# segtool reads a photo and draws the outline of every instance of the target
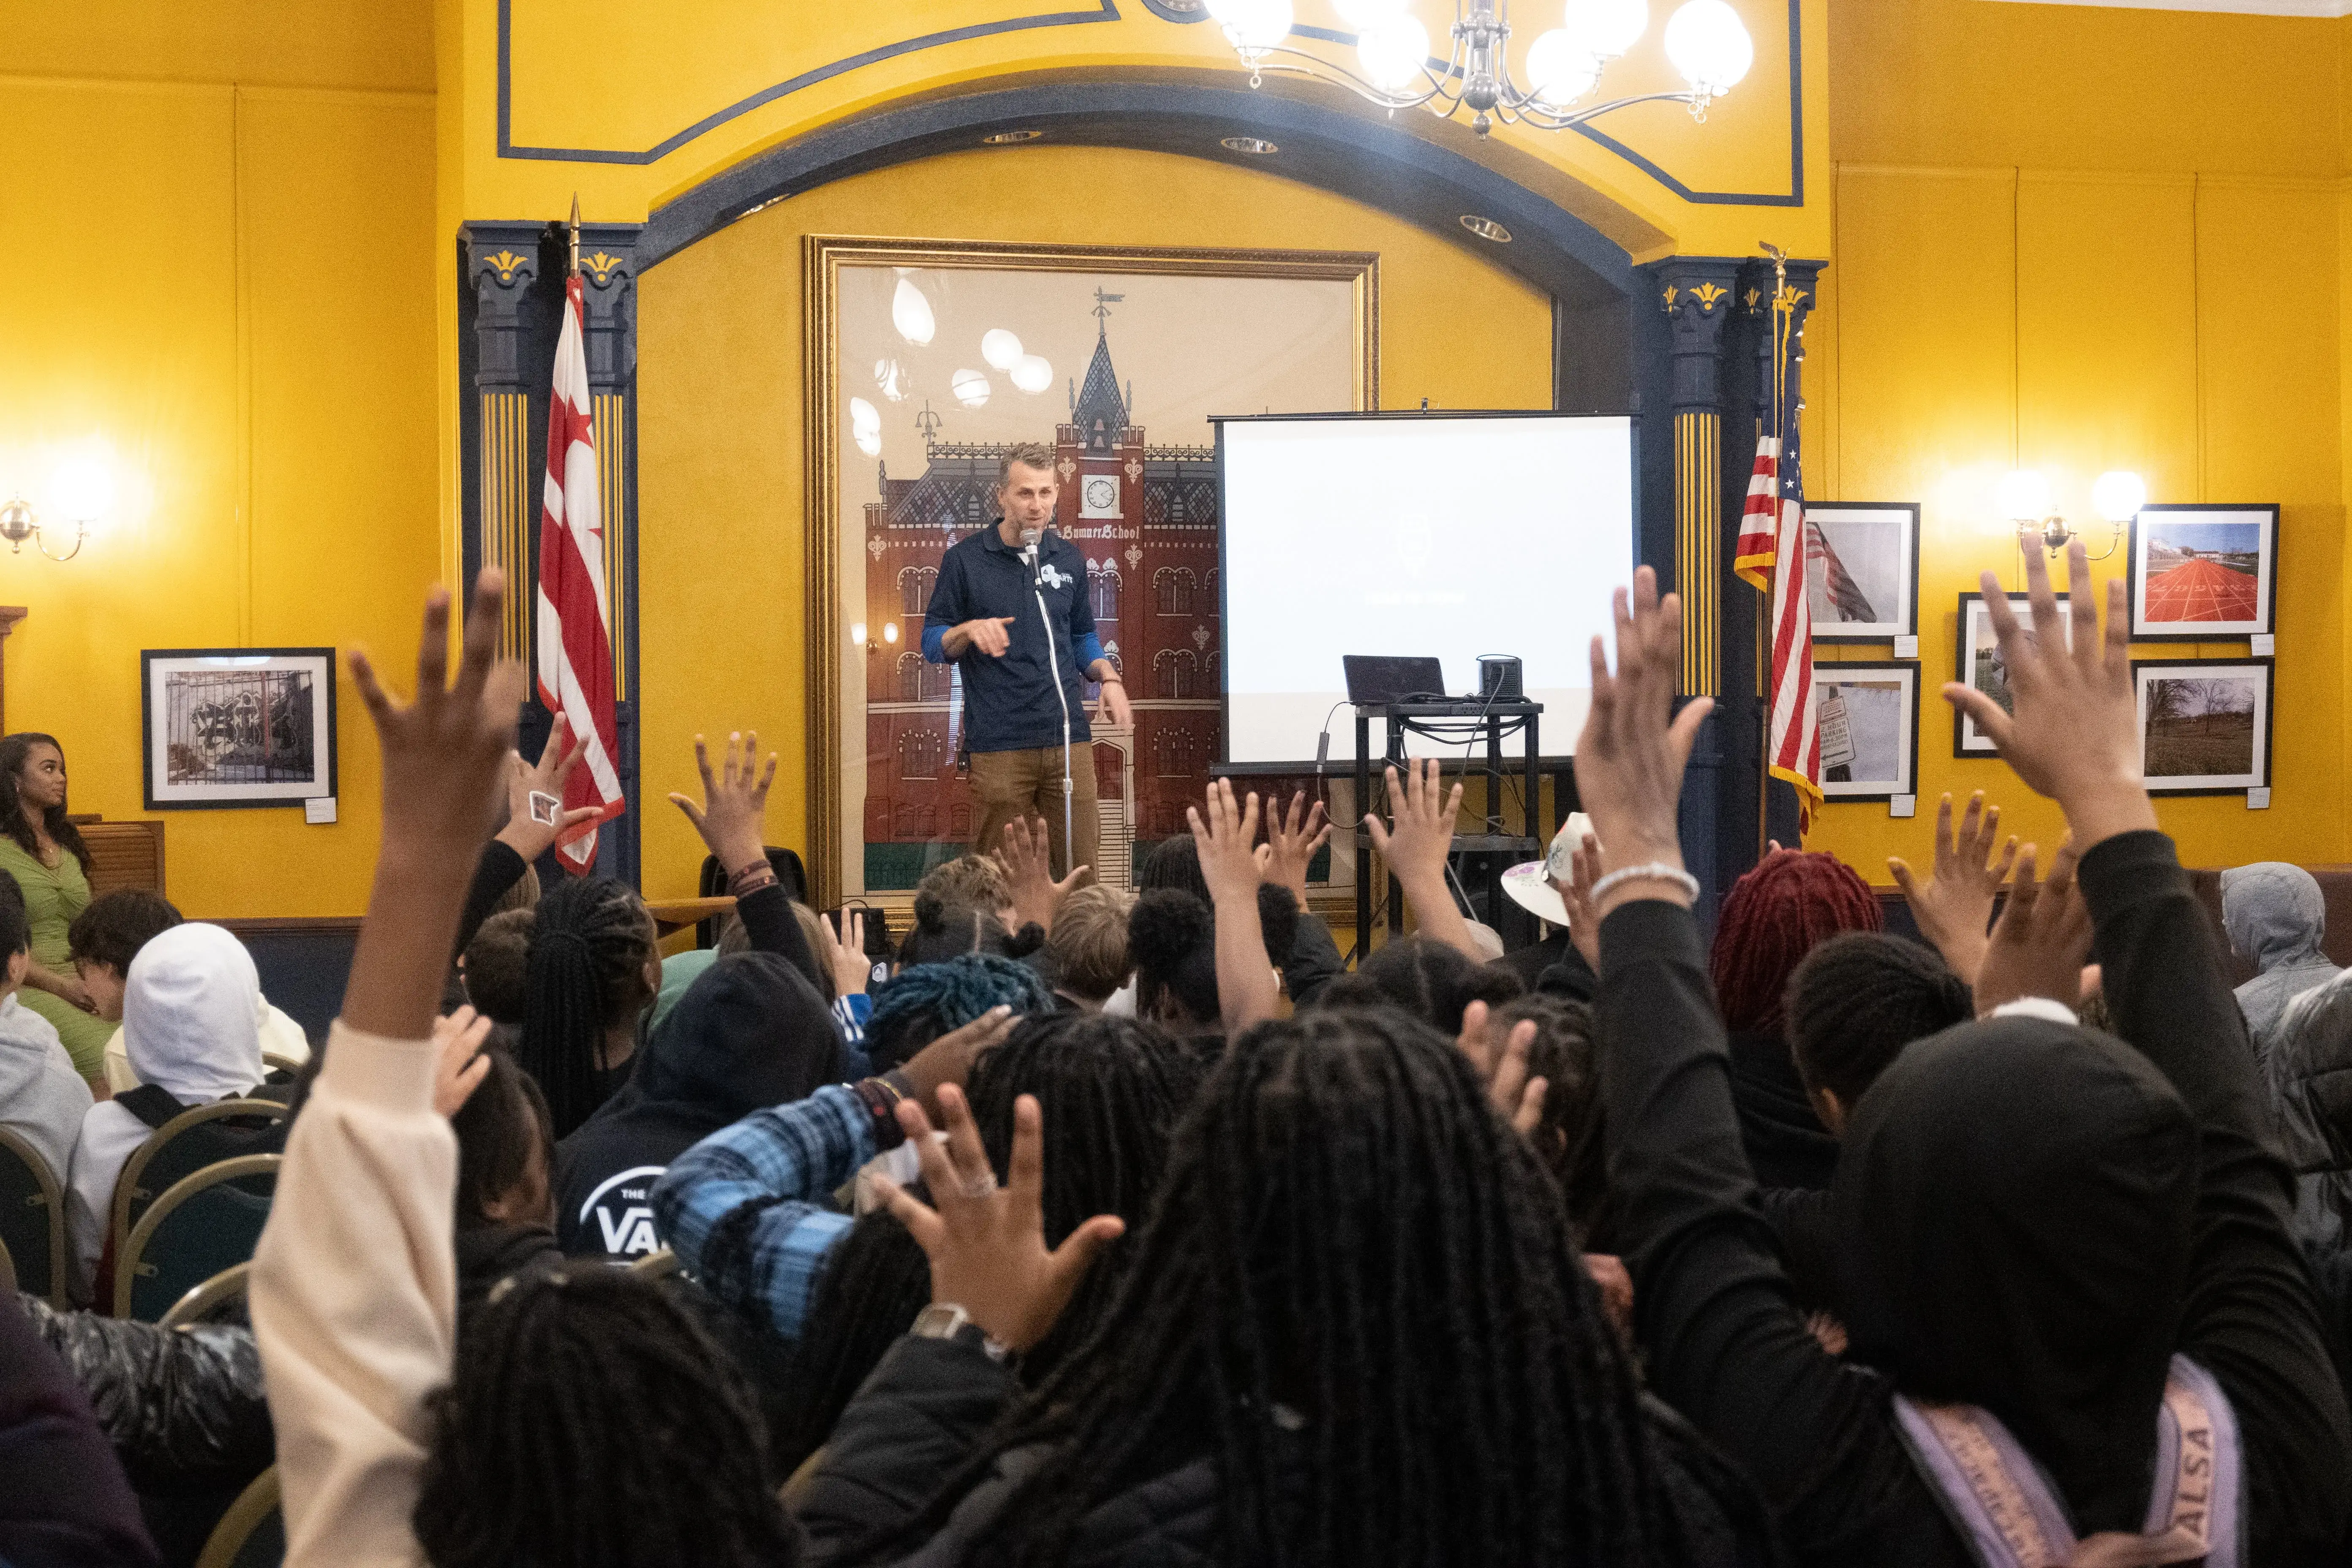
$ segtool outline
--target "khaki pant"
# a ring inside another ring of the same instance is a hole
[[[1047,826],[1055,877],[1066,876],[1072,863],[1065,835],[1063,777],[1064,750],[1059,744],[1045,748],[971,753],[970,779],[982,812],[972,851],[985,855],[996,850],[1004,826],[1017,816],[1043,816]],[[1098,847],[1099,817],[1091,742],[1073,743],[1069,753],[1075,788],[1069,802],[1078,865],[1093,866]]]

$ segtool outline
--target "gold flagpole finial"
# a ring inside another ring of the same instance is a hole
[[[575,191],[572,199],[568,226],[570,272],[576,275],[580,268],[580,234],[582,220],[579,198]]]

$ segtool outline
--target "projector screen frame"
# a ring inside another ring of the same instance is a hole
[[[1221,513],[1227,495],[1225,428],[1227,425],[1513,419],[1625,420],[1629,447],[1630,521],[1625,582],[1643,562],[1643,415],[1637,410],[1584,409],[1443,409],[1439,408],[1220,416],[1210,416]],[[1230,658],[1220,661],[1219,683],[1220,710],[1218,759],[1211,767],[1213,777],[1297,776],[1318,772],[1315,759],[1237,763],[1231,761],[1231,662]],[[1228,517],[1221,515],[1218,529],[1220,625],[1229,628],[1228,604],[1233,575],[1228,558],[1232,535]],[[1552,750],[1551,742],[1557,731],[1543,729],[1539,719],[1538,768],[1546,774],[1564,771],[1572,764],[1572,750]]]

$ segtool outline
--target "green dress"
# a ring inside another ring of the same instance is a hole
[[[60,864],[52,869],[8,837],[0,835],[0,868],[14,878],[23,892],[30,921],[32,957],[37,963],[54,973],[78,975],[68,935],[71,923],[90,902],[90,890],[80,864],[71,853],[60,851]],[[89,1079],[103,1072],[103,1049],[116,1026],[28,984],[18,992],[24,1005],[54,1025],[78,1072]]]

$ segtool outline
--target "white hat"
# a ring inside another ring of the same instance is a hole
[[[1551,842],[1547,858],[1512,866],[1502,874],[1505,891],[1515,901],[1549,924],[1564,928],[1570,924],[1567,908],[1554,883],[1566,884],[1572,882],[1574,853],[1593,829],[1590,817],[1582,812],[1571,812]]]

